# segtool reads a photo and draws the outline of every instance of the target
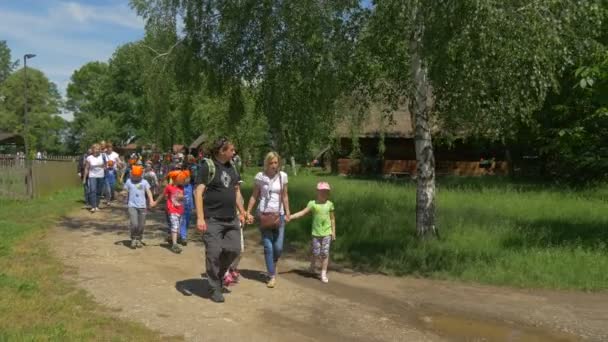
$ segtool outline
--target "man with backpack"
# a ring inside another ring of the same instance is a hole
[[[212,149],[212,159],[204,159],[201,164],[196,181],[195,203],[197,218],[197,229],[204,233],[203,240],[205,245],[207,278],[211,289],[211,300],[217,303],[224,302],[222,281],[224,275],[234,260],[240,255],[241,247],[240,224],[245,222],[246,218],[239,184],[240,176],[232,160],[235,150],[234,145],[226,138],[222,138],[215,143]],[[239,213],[237,217],[237,207]]]

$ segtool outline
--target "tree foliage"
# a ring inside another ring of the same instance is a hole
[[[19,63],[19,60],[13,60],[11,55],[11,51],[6,41],[0,39],[0,84],[4,82],[8,77],[17,67]]]
[[[49,81],[41,71],[29,67],[27,71],[28,85],[28,94],[29,139],[32,149],[43,150],[55,153],[64,152],[62,135],[67,126],[65,120],[58,116],[62,105],[61,98],[55,84]],[[3,99],[0,103],[0,130],[24,134],[24,71],[20,69],[10,75],[0,86],[0,93]]]

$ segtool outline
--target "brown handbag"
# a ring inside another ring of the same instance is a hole
[[[259,223],[259,227],[263,229],[279,229],[281,222],[280,214],[282,206],[283,195],[282,191],[283,189],[282,178],[280,170],[278,174],[280,183],[280,199],[279,208],[278,212],[261,212],[258,217]]]

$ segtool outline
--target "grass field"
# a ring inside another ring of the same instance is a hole
[[[155,341],[160,339],[158,334],[147,329],[142,325],[119,320],[104,308],[96,304],[83,290],[79,290],[72,284],[64,279],[63,274],[68,271],[50,252],[44,240],[44,236],[48,231],[62,216],[79,205],[77,201],[82,197],[82,189],[76,189],[49,197],[28,202],[0,200],[0,341],[77,341],[88,340],[111,341]]]
[[[374,180],[359,180],[340,177],[304,175],[290,178],[289,187],[292,213],[303,208],[307,201],[315,198],[315,183],[321,179],[329,181],[333,187],[332,196],[336,209],[338,239],[332,247],[332,259],[360,270],[377,271],[401,275],[410,275],[521,287],[597,290],[608,289],[608,187],[573,191],[553,186],[530,183],[514,182],[499,178],[445,178],[438,181],[437,223],[441,233],[441,240],[419,241],[415,233],[415,184],[408,182],[393,182]],[[304,250],[309,240],[310,217],[289,223],[286,235],[288,242]]]

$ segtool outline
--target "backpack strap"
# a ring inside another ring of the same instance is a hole
[[[208,185],[214,178],[216,170],[214,162],[210,159],[208,158],[204,158],[204,160],[208,167],[208,174],[207,181],[206,185]]]

